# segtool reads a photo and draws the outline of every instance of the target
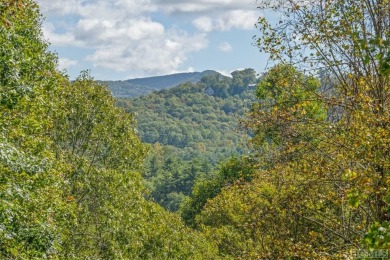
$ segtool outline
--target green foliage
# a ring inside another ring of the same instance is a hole
[[[259,84],[256,94],[259,101],[252,106],[252,111],[249,113],[250,119],[245,123],[255,135],[252,139],[252,144],[256,147],[259,154],[260,160],[264,161],[264,167],[271,167],[277,163],[284,162],[301,157],[303,153],[308,152],[318,144],[321,130],[320,126],[324,121],[326,117],[326,109],[319,97],[320,82],[313,77],[309,77],[298,71],[292,66],[280,64],[274,67],[267,72]]]
[[[145,167],[143,173],[148,187],[152,190],[151,194],[153,199],[161,205],[172,211],[177,211],[184,200],[190,195],[195,181],[204,179],[208,176],[212,176],[218,162],[231,156],[243,154],[247,150],[246,143],[247,136],[245,132],[239,130],[239,116],[244,114],[254,96],[254,84],[257,80],[255,71],[251,68],[246,70],[233,72],[233,78],[225,77],[219,74],[212,74],[202,77],[201,82],[195,83],[186,83],[170,89],[155,92],[150,95],[129,100],[123,99],[118,100],[117,104],[129,112],[135,114],[138,122],[138,131],[143,141],[152,144],[151,151],[145,162]]]
[[[245,259],[250,258],[292,258],[296,257],[319,258],[325,254],[340,258],[345,252],[334,246],[334,244],[348,244],[357,245],[365,220],[355,208],[349,208],[344,198],[339,199],[338,194],[345,191],[345,183],[337,179],[337,174],[326,170],[332,169],[333,161],[326,162],[323,157],[328,148],[324,143],[323,133],[326,128],[324,104],[316,97],[319,86],[318,82],[289,66],[280,65],[270,70],[260,83],[258,89],[259,102],[253,105],[247,124],[255,134],[252,142],[255,158],[251,160],[246,171],[242,164],[234,163],[227,172],[221,171],[225,179],[236,179],[248,177],[245,182],[235,182],[230,186],[226,186],[215,197],[210,199],[204,204],[203,209],[195,218],[195,222],[211,239],[216,240],[222,255]],[[345,222],[346,216],[357,222]]]
[[[182,149],[188,147],[194,150],[201,150],[205,145],[207,155],[220,154],[231,154],[234,150],[230,150],[224,151],[228,143],[238,144],[243,136],[239,136],[236,131],[238,124],[238,119],[234,116],[242,115],[249,104],[243,99],[249,99],[254,98],[252,91],[253,87],[241,86],[242,92],[238,96],[228,94],[225,98],[218,97],[224,92],[228,93],[236,86],[231,83],[231,79],[217,74],[202,77],[202,82],[197,84],[187,83],[171,89],[153,93],[145,97],[136,98],[131,100],[122,99],[118,101],[118,105],[123,106],[126,111],[137,114],[138,128],[141,137],[143,141],[153,144],[157,142],[161,144],[174,146]],[[214,94],[209,95],[205,92],[209,88],[214,89]],[[213,162],[217,162],[219,158],[212,158]]]
[[[107,89],[94,82],[87,72],[82,72],[78,80],[71,82],[55,70],[56,61],[55,56],[47,52],[47,44],[41,39],[40,18],[36,2],[27,1],[0,1],[0,26],[0,94],[1,98],[0,139],[0,258],[10,259],[81,258],[168,259],[172,258],[185,259],[216,259],[216,248],[203,235],[184,227],[178,216],[165,211],[155,203],[147,200],[147,193],[139,173],[146,151],[136,133],[132,116],[114,106],[114,101]]]
[[[387,234],[388,227],[389,145],[389,80],[386,63],[388,55],[387,40],[389,36],[388,17],[389,1],[353,1],[335,0],[306,3],[308,1],[260,1],[260,8],[281,12],[280,20],[274,27],[264,18],[259,19],[259,27],[262,33],[258,40],[260,49],[269,53],[272,60],[279,63],[266,74],[257,91],[259,102],[253,106],[246,125],[255,134],[252,141],[257,167],[251,182],[224,188],[219,194],[205,204],[200,214],[196,218],[196,224],[219,245],[220,254],[240,259],[257,258],[286,259],[348,258],[353,257],[353,252],[367,247],[371,249],[389,249]],[[321,88],[314,76],[319,72],[321,76]],[[296,64],[305,74],[287,64]]]
[[[43,90],[51,86],[55,62],[55,56],[46,51],[48,46],[42,39],[42,34],[39,28],[40,24],[40,16],[37,10],[38,8],[37,4],[32,1],[1,1],[0,8],[0,75],[1,79],[0,84],[2,87],[0,98],[0,105],[11,107],[15,106],[20,98],[33,95],[36,91]]]
[[[372,224],[370,228],[364,237],[363,243],[369,247],[367,248],[374,249],[385,249],[389,250],[390,246],[390,235],[388,231],[390,227],[389,222],[385,222],[379,223],[377,222]]]
[[[264,1],[260,7],[282,12],[282,19],[275,28],[261,18],[258,25],[264,34],[259,39],[260,48],[270,53],[272,59],[282,62],[266,72],[257,89],[257,101],[249,110],[246,101],[254,98],[253,85],[257,80],[252,69],[233,72],[231,78],[216,74],[207,75],[197,83],[187,83],[172,89],[155,92],[148,96],[118,102],[125,110],[114,106],[115,102],[107,89],[96,82],[84,71],[74,83],[55,70],[56,58],[47,51],[47,45],[41,38],[39,11],[35,1],[0,1],[0,129],[0,258],[11,259],[57,258],[128,259],[299,259],[348,258],[358,249],[389,249],[389,106],[388,1],[362,1],[336,0],[308,4],[304,1]],[[252,135],[250,156],[241,155],[248,149],[239,143],[249,136],[235,131],[239,123],[235,115],[241,116],[250,111],[244,124]],[[320,80],[291,66],[289,62],[298,62],[301,69],[311,65],[321,75]],[[185,227],[178,215],[164,210],[149,197],[172,211],[179,210],[186,223],[198,231]],[[138,130],[142,139],[151,144],[149,155],[135,129],[135,116],[140,125]],[[240,156],[225,162],[216,172],[215,163],[231,155]]]
[[[69,186],[67,197],[77,203],[76,218],[75,224],[68,229],[67,237],[64,241],[64,253],[67,258],[83,256],[93,258],[112,258],[119,257],[135,259],[146,259],[184,257],[194,257],[202,251],[206,254],[213,254],[213,246],[203,242],[202,237],[188,231],[180,236],[181,229],[185,229],[177,216],[171,216],[153,203],[145,199],[147,194],[140,175],[135,171],[140,170],[146,150],[135,133],[133,116],[114,106],[114,100],[108,93],[107,89],[95,83],[85,71],[75,82],[63,85],[62,92],[58,101],[59,111],[55,116],[53,136],[57,158],[67,164],[66,179]],[[187,249],[191,245],[192,250]]]
[[[263,258],[272,259],[276,259],[284,257],[295,257],[289,252],[294,251],[299,252],[293,247],[294,242],[289,239],[289,230],[301,222],[296,218],[292,218],[291,209],[278,208],[281,202],[286,202],[286,196],[290,192],[283,186],[276,186],[262,179],[262,185],[256,185],[253,183],[248,183],[236,185],[223,189],[219,195],[208,202],[200,215],[197,216],[197,221],[201,226],[202,230],[218,243],[220,254],[227,256],[231,256],[237,259],[259,259]],[[268,176],[262,176],[264,179]],[[293,220],[297,221],[295,224]]]
[[[191,196],[187,198],[180,211],[182,217],[186,224],[192,227],[196,227],[196,223],[195,220],[197,215],[202,211],[208,200],[212,199],[218,195],[224,187],[228,187],[234,185],[251,181],[254,175],[255,164],[253,160],[245,157],[239,158],[232,158],[221,164],[220,169],[212,175],[207,176],[207,178],[200,178],[196,181],[192,191]]]
[[[153,199],[165,208],[171,211],[177,211],[180,205],[190,193],[196,179],[201,178],[210,174],[212,166],[207,161],[203,161],[198,158],[194,158],[190,161],[184,161],[177,157],[178,154],[168,146],[162,146],[157,142],[153,147],[149,159],[145,161],[144,177],[145,177],[147,186],[152,190],[151,195]]]
[[[60,150],[65,150],[69,160],[75,165],[77,172],[85,163],[89,167],[110,168],[120,171],[139,170],[145,153],[146,152],[136,134],[134,127],[133,117],[122,110],[114,108],[114,100],[109,94],[106,88],[94,82],[86,72],[83,72],[78,79],[71,84],[64,83],[63,87],[59,93],[58,108],[58,112],[55,119],[53,137]]]
[[[54,154],[49,148],[51,141],[46,135],[51,126],[51,120],[47,116],[55,106],[50,102],[51,94],[47,92],[53,88],[53,83],[57,81],[57,74],[54,69],[55,65],[55,57],[47,51],[47,44],[41,40],[40,18],[36,4],[32,1],[0,1],[0,111],[1,115],[0,122],[1,133],[0,140],[0,258],[38,258],[49,257],[56,254],[61,247],[62,235],[67,226],[67,221],[72,221],[72,212],[73,206],[63,199],[61,186],[65,183],[61,173],[61,166],[55,161]]]

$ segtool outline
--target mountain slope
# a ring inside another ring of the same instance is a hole
[[[148,95],[130,99],[118,99],[117,105],[125,108],[127,112],[136,114],[139,134],[143,141],[152,145],[150,155],[145,164],[144,177],[148,180],[154,200],[158,202],[166,208],[174,211],[178,209],[180,202],[191,193],[193,184],[197,178],[206,178],[212,174],[220,161],[232,156],[238,156],[247,151],[246,144],[248,137],[247,133],[240,130],[239,121],[248,109],[255,97],[255,84],[257,80],[255,70],[248,69],[232,73],[232,78],[216,74],[204,76],[200,82],[194,83],[187,82],[176,87],[155,92]]]
[[[209,75],[217,74],[217,71],[207,70],[206,71],[200,72],[180,73],[168,75],[152,77],[140,78],[132,79],[121,81],[101,81],[99,82],[107,85],[111,91],[114,97],[121,98],[132,97],[136,97],[150,93],[153,91],[157,91],[163,89],[173,87],[186,82],[190,82],[195,83],[200,81],[202,77]]]

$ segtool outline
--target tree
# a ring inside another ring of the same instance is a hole
[[[358,94],[349,93],[349,98],[353,98],[358,106],[345,107],[342,100],[347,98],[339,88],[340,82],[331,77],[333,92],[326,91],[315,76],[305,74],[284,61],[268,71],[260,81],[257,91],[258,102],[253,105],[248,119],[245,124],[253,134],[251,142],[257,167],[252,174],[253,180],[243,185],[227,186],[202,205],[203,209],[196,213],[195,222],[210,238],[216,241],[221,254],[238,258],[319,258],[324,256],[337,258],[347,256],[362,247],[362,239],[372,247],[387,248],[389,239],[385,234],[388,227],[386,220],[386,189],[389,180],[381,174],[382,165],[386,166],[387,148],[383,146],[388,144],[388,131],[383,128],[386,123],[385,117],[372,115],[371,105],[361,103],[361,99],[371,100],[364,81],[355,83],[359,88]],[[333,121],[329,120],[328,113],[335,105],[342,106],[338,120]],[[375,221],[372,229],[364,235]],[[375,149],[379,147],[381,152]]]
[[[300,214],[304,213],[306,218],[313,217],[313,213],[303,207],[311,204],[308,200],[308,196],[313,196],[313,202],[319,190],[315,190],[313,186],[307,189],[308,185],[303,185],[303,177],[294,176],[294,172],[279,166],[272,171],[262,172],[257,171],[255,177],[251,182],[241,183],[223,189],[219,195],[209,200],[201,212],[196,218],[197,223],[208,237],[218,244],[220,255],[237,259],[279,259],[300,258],[319,259],[325,256],[337,257],[336,253],[331,255],[329,250],[324,252],[324,248],[337,246],[339,241],[334,236],[331,244],[321,232],[321,225],[304,218]],[[338,257],[342,257],[341,253]]]
[[[48,45],[42,38],[42,33],[40,29],[41,18],[39,13],[37,4],[33,1],[6,1],[2,0],[0,7],[0,43],[1,41],[0,54],[1,64],[0,71],[1,79],[0,83],[2,87],[0,99],[1,105],[10,108],[16,105],[21,98],[34,95],[35,92],[41,91],[53,87],[54,74],[55,74],[56,57],[51,53],[47,51]]]
[[[203,206],[203,210],[195,217],[197,225],[216,241],[222,254],[240,258],[273,258],[271,259],[298,257],[316,258],[326,255],[339,258],[344,252],[333,245],[356,243],[356,235],[349,231],[355,227],[346,226],[340,219],[340,212],[359,218],[353,210],[342,210],[336,195],[341,190],[338,186],[344,187],[342,182],[336,179],[329,180],[329,176],[323,175],[319,166],[328,168],[322,157],[322,143],[325,137],[321,134],[326,128],[326,108],[318,97],[319,81],[298,71],[292,66],[280,64],[271,69],[260,81],[257,91],[258,102],[253,105],[246,125],[253,134],[252,144],[254,149],[248,173],[242,176],[247,182],[233,182],[232,186],[225,187],[220,194],[209,199]],[[234,172],[246,168],[236,162],[232,170],[224,173],[225,179],[236,179]],[[338,227],[335,223],[340,223]]]
[[[192,190],[191,196],[187,198],[180,211],[183,219],[188,226],[197,227],[196,218],[201,212],[208,201],[219,195],[224,187],[229,187],[236,183],[247,182],[253,178],[254,172],[254,162],[249,158],[244,157],[240,158],[231,158],[225,162],[221,163],[219,171],[211,175],[211,174],[206,178],[198,178]]]
[[[322,82],[332,82],[331,89],[319,95],[321,102],[329,110],[337,106],[339,115],[336,121],[326,123],[328,128],[323,128],[321,144],[317,150],[316,163],[322,162],[321,170],[313,168],[313,172],[319,176],[328,176],[329,181],[342,180],[334,189],[345,198],[360,217],[354,219],[356,225],[348,230],[363,237],[358,223],[368,225],[375,222],[384,224],[383,228],[387,228],[389,217],[388,191],[389,179],[389,108],[390,93],[389,86],[389,53],[390,19],[389,15],[390,5],[389,1],[375,0],[361,0],[357,1],[347,0],[317,1],[282,0],[280,1],[260,1],[260,8],[273,10],[281,13],[281,18],[274,27],[264,18],[260,18],[259,27],[262,34],[258,39],[260,49],[270,54],[273,61],[296,65],[302,70],[312,74],[321,73]],[[338,218],[342,219],[349,215],[343,212]],[[378,243],[388,248],[388,244]],[[369,232],[367,236],[373,238]]]
[[[215,250],[212,245],[202,242],[202,237],[188,231],[181,233],[184,228],[178,217],[172,216],[154,203],[146,200],[148,193],[143,184],[140,172],[146,150],[135,132],[133,116],[114,106],[115,101],[109,94],[108,90],[94,81],[87,72],[83,72],[75,82],[64,82],[57,103],[59,112],[55,115],[54,128],[52,135],[54,142],[53,148],[56,152],[57,159],[66,165],[65,178],[68,184],[67,197],[76,203],[75,220],[74,224],[69,227],[67,235],[64,239],[64,257],[69,258],[77,257],[108,258],[121,257],[135,259],[175,257],[195,257],[200,252],[213,255]],[[188,242],[195,250],[188,250]]]
[[[245,90],[251,84],[255,84],[257,80],[256,73],[255,69],[248,68],[247,69],[234,71],[231,73],[232,77],[232,85],[229,90],[230,94],[232,95],[239,94]]]
[[[47,50],[48,45],[42,38],[40,27],[41,18],[39,13],[37,4],[33,1],[4,1],[0,2],[0,124],[1,131],[0,140],[0,258],[12,259],[17,258],[42,258],[54,257],[62,247],[62,239],[67,229],[68,225],[73,219],[74,205],[65,199],[62,188],[65,184],[62,174],[62,165],[55,160],[55,154],[50,148],[52,141],[48,136],[53,122],[51,113],[56,107],[52,100],[56,95],[57,89],[56,85],[61,77],[55,70],[56,62],[56,57]]]
[[[253,132],[254,136],[251,141],[259,153],[258,157],[264,162],[263,167],[272,167],[277,164],[292,161],[298,159],[306,152],[310,152],[319,140],[322,129],[320,126],[323,124],[326,117],[326,110],[318,96],[318,92],[320,87],[320,83],[316,78],[306,75],[289,65],[279,64],[268,71],[261,80],[256,91],[257,97],[259,101],[253,104],[248,120],[243,124]]]

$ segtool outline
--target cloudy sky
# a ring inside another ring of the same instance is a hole
[[[253,36],[258,34],[254,25],[261,14],[256,7],[256,0],[65,0],[38,0],[44,17],[43,30],[45,38],[51,42],[51,50],[57,52],[60,59],[60,69],[66,69],[71,78],[75,78],[82,69],[91,69],[93,76],[97,79],[121,80],[130,78],[161,75],[179,72],[200,71],[211,69],[227,74],[234,70],[251,67],[260,72],[264,70],[267,58],[253,45]]]

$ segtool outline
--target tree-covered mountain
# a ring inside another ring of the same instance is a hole
[[[192,186],[197,178],[206,178],[211,175],[220,161],[232,156],[240,156],[248,151],[247,144],[248,134],[239,126],[240,118],[247,112],[255,97],[255,84],[258,80],[255,72],[252,68],[233,72],[231,77],[227,77],[220,74],[212,74],[202,77],[200,82],[194,83],[188,82],[170,89],[166,89],[133,99],[119,99],[116,104],[130,113],[134,113],[137,121],[137,130],[143,142],[151,144],[152,149],[144,167],[144,176],[148,181],[154,199],[162,205],[171,210],[177,210],[181,201],[192,192]]]
[[[200,81],[203,76],[217,74],[217,71],[207,70],[206,71],[200,72],[179,73],[168,75],[132,79],[120,81],[99,81],[99,83],[103,84],[108,86],[111,91],[113,96],[119,98],[132,97],[136,97],[150,93],[153,91],[157,91],[163,89],[173,87],[186,82],[190,82],[195,83]]]

